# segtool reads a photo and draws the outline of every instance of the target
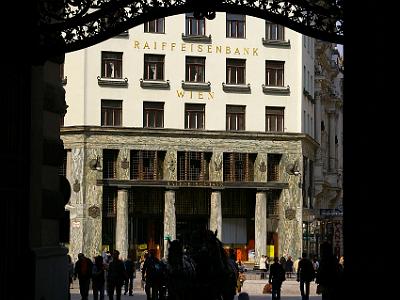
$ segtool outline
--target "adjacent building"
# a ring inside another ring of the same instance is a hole
[[[182,14],[147,22],[106,41],[82,50],[67,54],[62,75],[69,110],[62,121],[61,137],[66,150],[63,171],[71,183],[72,195],[67,208],[70,212],[70,253],[75,260],[80,251],[92,258],[106,248],[117,248],[123,257],[130,255],[139,256],[144,249],[156,248],[160,256],[166,255],[167,239],[181,239],[184,243],[198,227],[215,230],[225,246],[235,248],[240,259],[257,261],[261,255],[299,257],[304,250],[314,253],[315,246],[309,245],[309,227],[316,222],[315,209],[323,208],[329,193],[324,187],[325,151],[332,155],[331,148],[319,147],[332,139],[332,132],[327,137],[320,127],[323,119],[329,132],[331,121],[322,111],[332,100],[315,97],[315,75],[315,40],[273,23],[249,16],[217,12],[215,20],[197,20],[190,14]],[[335,154],[333,158],[337,170],[341,169],[340,156]],[[335,134],[341,142],[341,127]],[[341,153],[341,145],[334,150]]]

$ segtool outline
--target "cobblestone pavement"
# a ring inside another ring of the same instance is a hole
[[[266,278],[265,280],[246,280],[242,289],[242,292],[248,293],[250,297],[250,300],[271,300],[271,294],[262,294],[263,287],[267,282]],[[288,279],[283,283],[282,287],[281,296],[281,300],[301,300],[300,292],[299,287],[299,283],[293,279]],[[141,289],[139,280],[135,280],[134,296],[122,295],[122,300],[146,300],[146,296],[143,290]],[[73,287],[71,290],[71,300],[80,300],[78,281],[75,281]],[[315,294],[316,286],[315,282],[312,282],[310,288],[310,300],[321,300],[321,296]],[[92,291],[90,291],[89,300],[93,299]],[[234,300],[237,300],[238,295],[236,295]],[[104,300],[108,300],[107,295]]]

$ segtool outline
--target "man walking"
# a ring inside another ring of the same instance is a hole
[[[303,252],[302,258],[299,262],[298,264],[297,273],[297,281],[300,282],[300,290],[302,298],[302,300],[309,300],[310,286],[310,282],[314,280],[315,276],[315,272],[314,270],[313,263],[307,258],[307,254]]]
[[[78,278],[79,282],[80,294],[83,300],[88,300],[89,288],[90,282],[92,275],[93,264],[92,262],[89,258],[85,257],[83,253],[79,253],[78,256],[78,260],[75,264],[74,273],[74,278],[75,280],[77,276]]]
[[[121,290],[124,283],[127,277],[124,264],[119,258],[119,254],[120,254],[118,250],[114,250],[113,253],[113,259],[109,265],[107,275],[108,292],[109,300],[113,300],[114,298],[114,289],[116,292],[116,298],[117,300],[121,300]]]

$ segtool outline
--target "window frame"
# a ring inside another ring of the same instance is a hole
[[[229,131],[244,131],[246,127],[246,106],[242,105],[226,105],[226,130]]]
[[[265,131],[268,132],[284,132],[284,123],[285,107],[271,106],[266,106],[265,109]],[[274,128],[272,128],[272,123],[276,123],[275,124]]]
[[[101,99],[101,126],[116,126],[114,127],[122,126],[122,120],[123,114],[122,116],[123,101],[121,100]],[[119,125],[118,123],[119,120]]]
[[[284,87],[284,82],[285,84],[284,77],[285,61],[270,60],[266,60],[265,63],[265,85],[267,86]],[[279,68],[277,67],[278,65],[279,63]],[[281,83],[278,82],[281,81]]]
[[[206,59],[205,57],[193,56],[186,56],[185,61],[185,81],[188,82],[192,82],[205,83],[205,63]],[[192,68],[193,66],[196,70],[196,67],[202,68],[202,75],[200,79],[201,80],[196,80],[196,77],[194,77],[194,80],[191,80]],[[200,61],[201,58],[202,62],[197,62],[195,61],[191,62],[188,61],[193,59],[193,60],[197,59]]]
[[[162,18],[158,18],[144,23],[144,32],[147,33],[157,33],[161,34],[165,33],[165,19],[164,17]],[[153,28],[154,28],[152,31],[151,27],[152,23],[154,23]],[[161,22],[161,26],[162,28],[160,30],[160,20]]]
[[[186,36],[205,36],[206,34],[206,22],[204,16],[202,19],[198,19],[194,18],[193,13],[186,13],[185,16],[185,32]],[[201,33],[201,29],[203,29],[202,31]],[[195,23],[195,28],[194,26]],[[196,28],[195,30],[193,29]]]
[[[143,104],[143,128],[164,128],[164,107],[165,103],[163,102],[148,101],[144,101]],[[153,123],[151,120],[151,114],[153,114]],[[160,123],[158,122],[160,119]]]
[[[226,61],[226,80],[227,84],[239,85],[244,84],[245,84],[246,80],[246,60],[244,59],[235,59],[227,58]],[[239,70],[241,70],[243,74],[241,74],[242,78],[243,79],[239,81]],[[235,75],[233,79],[233,74]]]
[[[196,129],[200,130],[205,129],[205,104],[203,104],[185,103],[185,129]],[[195,123],[193,127],[191,124],[191,115],[194,115],[195,119]],[[201,125],[199,122],[199,115],[201,115]]]
[[[155,81],[163,81],[165,77],[165,55],[153,54],[144,54],[144,65],[143,76],[144,80]],[[155,67],[155,79],[150,77],[151,66],[154,65]],[[161,71],[161,75],[159,77],[159,71]],[[161,60],[156,60],[156,58],[158,58]],[[152,61],[151,58],[155,58]]]
[[[268,21],[266,21],[266,25],[265,30],[266,30],[265,35],[267,40],[280,41],[285,41],[285,27],[282,25]]]
[[[101,78],[122,79],[123,77],[123,52],[106,51],[102,51],[101,54]],[[112,63],[114,65],[114,69],[109,75],[109,69],[108,71],[109,66],[108,63]],[[112,55],[119,56],[121,57],[111,57]],[[105,56],[110,55],[110,58]],[[114,75],[112,75],[112,72],[114,72]]]
[[[245,39],[246,37],[246,15],[238,14],[234,14],[226,13],[226,38],[241,38]],[[241,26],[243,26],[242,31],[242,36],[240,30]],[[245,20],[240,20],[240,18],[242,18]]]

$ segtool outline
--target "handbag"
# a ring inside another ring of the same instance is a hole
[[[316,294],[320,295],[321,294],[325,292],[325,289],[323,285],[319,284],[318,283],[316,290]]]
[[[272,284],[268,283],[264,285],[263,290],[263,294],[272,293]]]

